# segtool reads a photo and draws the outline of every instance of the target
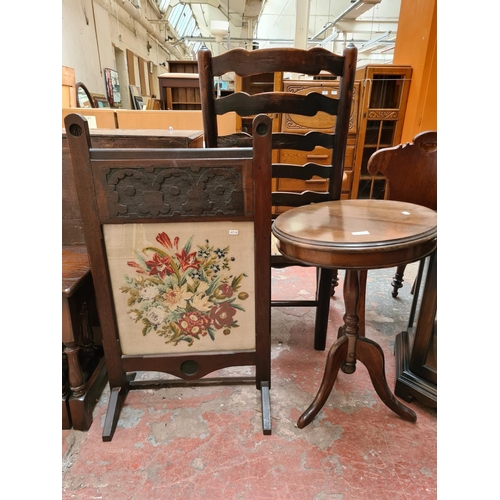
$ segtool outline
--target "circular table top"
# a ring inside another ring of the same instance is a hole
[[[437,213],[425,207],[409,203],[387,200],[342,200],[314,204],[293,208],[278,216],[274,222],[272,231],[278,240],[278,248],[282,254],[291,259],[303,263],[322,267],[367,269],[394,266],[415,261],[427,255],[435,249],[437,240]]]

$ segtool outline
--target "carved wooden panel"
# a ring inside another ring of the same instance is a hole
[[[282,130],[292,132],[305,132],[312,130],[333,131],[336,121],[336,116],[332,116],[320,111],[318,114],[312,117],[308,117],[294,114],[284,114],[282,121]],[[338,93],[339,81],[319,81],[305,80],[303,81],[292,81],[284,82],[284,91],[304,95],[314,92],[333,98],[338,99]],[[359,82],[355,82],[353,92],[353,100],[351,110],[349,129],[349,134],[355,134],[357,129]]]
[[[400,114],[398,109],[370,109],[367,114],[367,119],[372,120],[398,120]]]
[[[106,189],[104,196],[105,204],[100,203],[100,212],[112,219],[141,219],[182,216],[187,217],[212,216],[220,215],[245,217],[245,204],[242,171],[232,166],[224,166],[207,169],[194,166],[190,168],[169,168],[159,167],[106,169],[101,171],[102,185]]]
[[[172,133],[167,130],[128,130],[93,129],[90,131],[92,148],[192,148],[203,147],[202,141],[203,137],[201,133],[178,131]],[[80,211],[67,139],[65,129],[62,133],[62,244],[67,245],[84,245],[85,241]],[[81,108],[78,113],[81,114]]]

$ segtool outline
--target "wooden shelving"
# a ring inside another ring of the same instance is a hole
[[[198,70],[197,61],[179,60],[181,61],[168,61],[168,72],[162,74],[158,76],[162,109],[179,110],[201,110],[201,100],[199,86]]]
[[[360,92],[359,124],[354,157],[353,176],[351,198],[385,198],[385,178],[381,176],[371,177],[367,170],[368,160],[373,153],[379,149],[393,146],[400,143],[412,73],[411,67],[407,66],[381,65],[369,65],[357,70],[356,75],[356,82],[360,84]]]

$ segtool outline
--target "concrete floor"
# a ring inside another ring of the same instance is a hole
[[[341,372],[327,403],[309,426],[301,430],[296,427],[296,420],[310,404],[321,382],[327,352],[313,350],[314,310],[307,308],[272,309],[272,382],[271,395],[272,435],[264,437],[261,426],[260,393],[253,385],[133,390],[128,394],[112,442],[102,442],[101,435],[109,394],[107,387],[95,407],[93,424],[88,432],[62,431],[62,499],[153,500],[227,499],[232,500],[428,500],[437,498],[437,412],[416,402],[407,404],[417,413],[417,423],[403,421],[380,401],[374,390],[365,367],[359,362],[355,374],[347,375]],[[404,285],[397,299],[392,298],[390,282],[395,269],[369,271],[367,292],[366,335],[381,346],[385,355],[387,381],[393,391],[395,380],[394,337],[406,327],[412,297],[410,290],[417,267],[413,264],[407,268]],[[273,271],[273,293],[275,297],[293,295],[307,298],[314,290],[314,269]],[[327,350],[335,338],[343,317],[342,272],[341,281],[331,305]]]

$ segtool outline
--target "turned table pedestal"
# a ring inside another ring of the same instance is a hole
[[[321,267],[346,270],[344,285],[345,314],[343,318],[344,324],[339,328],[338,337],[329,350],[322,382],[315,398],[310,406],[300,417],[297,426],[302,428],[309,424],[325,403],[332,389],[339,370],[349,374],[355,372],[357,359],[365,365],[377,394],[389,408],[406,420],[416,421],[416,414],[395,398],[386,381],[383,351],[377,343],[365,337],[364,317],[367,270],[394,267],[419,260],[432,252],[437,246],[437,212],[415,204],[385,200],[341,200],[308,205],[289,210],[276,218],[272,230],[278,241],[278,250],[288,258],[306,264]]]

